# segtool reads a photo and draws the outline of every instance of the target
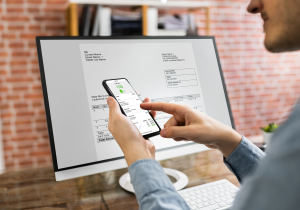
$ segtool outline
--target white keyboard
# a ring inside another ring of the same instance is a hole
[[[211,183],[205,184],[190,188],[178,191],[179,193],[184,199],[192,210],[222,210],[229,209],[232,205],[236,194],[240,189],[234,185],[227,180],[223,180],[217,181]]]

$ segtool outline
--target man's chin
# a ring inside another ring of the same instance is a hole
[[[300,50],[300,46],[297,46],[297,44],[292,42],[293,41],[288,41],[287,39],[283,38],[277,38],[273,37],[273,39],[271,39],[266,36],[264,42],[264,44],[266,48],[269,52],[276,53],[287,52],[291,51],[295,51]]]
[[[267,39],[267,36],[264,41],[264,44],[266,48],[269,52],[276,53],[284,52],[284,51],[280,45],[280,43],[276,43],[276,41]]]
[[[271,43],[266,41],[266,39],[264,43],[266,49],[270,52],[274,53],[278,53],[279,52],[276,46],[273,46],[275,45]]]

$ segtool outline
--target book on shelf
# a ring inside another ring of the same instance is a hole
[[[112,12],[112,18],[113,20],[126,21],[135,21],[140,20],[142,19],[142,15],[140,10],[133,11],[129,11],[118,9],[113,9]]]
[[[150,8],[152,7],[148,8],[147,13],[147,35],[150,36],[155,36],[157,35],[158,25],[158,9],[156,8]]]
[[[90,5],[84,5],[83,9],[82,10],[82,14],[80,24],[79,31],[79,35],[82,36],[89,36],[91,19],[91,9]]]
[[[92,32],[91,36],[92,35],[93,36],[97,36],[101,33],[99,33],[100,27],[100,14],[102,6],[101,5],[97,5],[96,8],[95,12],[94,21]]]
[[[98,35],[101,36],[111,36],[111,12],[112,14],[111,8],[107,7],[101,7],[100,11],[99,20],[99,28]]]
[[[111,25],[112,35],[142,35],[142,15],[141,10],[131,11],[122,10],[118,9],[113,9],[112,12],[111,21]]]

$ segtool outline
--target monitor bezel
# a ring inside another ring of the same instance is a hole
[[[235,129],[235,126],[232,112],[230,104],[224,77],[220,61],[216,43],[214,36],[153,36],[149,37],[145,36],[113,36],[109,37],[89,36],[37,36],[36,39],[37,52],[40,71],[42,89],[43,93],[44,103],[47,122],[48,128],[48,132],[52,157],[53,166],[54,172],[58,172],[92,165],[124,159],[124,156],[113,158],[106,160],[97,161],[84,164],[77,165],[69,167],[66,167],[59,169],[58,168],[54,138],[52,126],[51,116],[48,96],[46,80],[45,76],[43,59],[42,55],[41,42],[43,40],[145,40],[182,39],[211,39],[213,42],[215,52],[217,60],[223,88],[225,96],[229,114],[231,123],[233,129]],[[186,146],[196,143],[190,143],[182,145],[155,150],[158,152]]]

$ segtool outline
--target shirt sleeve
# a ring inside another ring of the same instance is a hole
[[[237,148],[233,151],[231,155],[227,158],[224,157],[224,162],[230,171],[234,173],[240,183],[244,181],[245,177],[249,176],[254,170],[258,164],[265,155],[265,153],[263,152],[256,146],[253,143],[243,136],[241,142]]]
[[[190,210],[187,204],[183,198],[179,194],[175,189],[169,178],[168,178],[160,164],[156,160],[148,159],[145,159],[134,162],[129,168],[129,171],[131,179],[136,195],[141,210],[150,210],[154,209],[167,210]]]

